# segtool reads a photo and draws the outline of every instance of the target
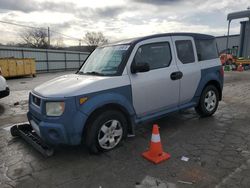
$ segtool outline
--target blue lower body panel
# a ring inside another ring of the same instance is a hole
[[[86,115],[80,112],[77,113],[73,116],[72,116],[65,121],[58,120],[56,121],[52,121],[50,120],[46,121],[46,119],[41,119],[38,117],[34,117],[34,115],[30,110],[27,115],[28,117],[29,123],[30,121],[31,125],[33,120],[37,125],[39,130],[39,134],[42,140],[51,145],[57,145],[61,144],[72,145],[77,145],[81,143],[83,130],[84,125],[87,119]]]

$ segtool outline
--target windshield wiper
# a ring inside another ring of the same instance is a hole
[[[105,74],[94,71],[90,71],[92,72],[84,72],[86,73],[81,72],[84,74],[91,75],[104,76]]]
[[[115,71],[119,68],[115,66],[110,66],[104,69],[101,70],[103,71]]]

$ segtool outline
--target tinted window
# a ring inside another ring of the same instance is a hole
[[[177,51],[177,55],[179,60],[184,64],[191,63],[195,62],[195,60],[193,48],[192,42],[189,40],[179,40],[175,42],[176,47]]]
[[[198,60],[200,61],[213,59],[218,58],[218,52],[216,42],[214,39],[210,39],[208,40],[197,40],[195,41],[197,50]]]
[[[170,46],[168,42],[163,42],[165,43],[156,43],[144,45],[140,47],[139,48],[136,53],[134,60],[134,61],[136,64],[143,63],[148,63],[150,67],[150,70],[154,69],[161,68],[169,66],[172,58],[171,53]]]

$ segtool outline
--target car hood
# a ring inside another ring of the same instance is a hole
[[[99,76],[87,75],[69,74],[71,75],[67,75],[61,76],[46,82],[41,85],[37,87],[33,90],[34,93],[46,98],[59,98],[64,97],[77,96],[104,90],[120,86],[129,84],[129,79],[125,79],[125,80],[121,78],[123,76],[113,77]]]

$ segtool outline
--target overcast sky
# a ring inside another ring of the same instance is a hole
[[[244,10],[250,5],[250,0],[157,0],[67,0],[0,0],[0,20],[13,22],[32,26],[43,27],[49,26],[51,29],[78,38],[82,38],[87,31],[102,31],[111,41],[157,33],[168,32],[194,32],[205,33],[215,35],[226,35],[227,27],[226,17],[229,12]],[[19,40],[18,35],[21,32],[19,27],[11,26],[0,23],[1,37],[0,42],[13,42],[13,40]],[[232,33],[239,33],[239,21],[234,21],[232,28]],[[68,44],[78,44],[78,41],[67,41],[64,37],[64,43]],[[55,40],[59,35],[53,34]]]

